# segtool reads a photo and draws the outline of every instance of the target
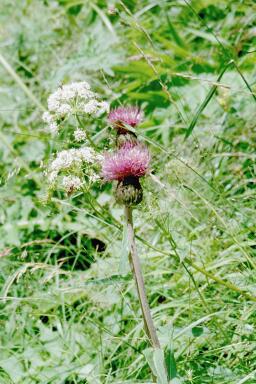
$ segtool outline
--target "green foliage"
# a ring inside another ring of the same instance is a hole
[[[70,146],[68,133],[54,139],[45,132],[41,117],[48,95],[62,83],[85,80],[113,105],[138,103],[144,111],[146,117],[138,130],[139,137],[147,143],[152,153],[152,175],[144,179],[144,201],[135,212],[135,225],[139,252],[142,262],[150,304],[167,363],[170,383],[199,384],[254,384],[256,379],[255,298],[255,244],[255,116],[255,3],[251,1],[120,1],[114,2],[96,1],[2,0],[0,6],[0,77],[0,228],[1,298],[0,309],[1,331],[0,382],[4,384],[152,383],[148,362],[154,367],[159,383],[164,383],[163,354],[149,351],[133,280],[127,267],[127,241],[122,229],[123,209],[115,203],[111,185],[94,186],[90,194],[77,193],[69,197],[58,191],[49,200],[44,173],[44,166],[56,151]],[[96,144],[103,150],[115,140],[105,117],[91,122],[88,128]]]

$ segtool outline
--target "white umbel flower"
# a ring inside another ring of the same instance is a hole
[[[54,112],[56,112],[60,106],[60,102],[58,96],[58,91],[55,92],[49,96],[48,101],[48,107],[49,111]]]
[[[84,112],[91,115],[91,114],[95,114],[100,115],[105,112],[108,112],[109,110],[109,104],[106,102],[100,102],[95,99],[91,99],[84,107]]]
[[[59,92],[58,96],[60,100],[67,101],[71,100],[72,99],[76,96],[76,90],[72,87],[69,85],[65,85],[60,88],[59,87]]]
[[[96,160],[97,159],[97,155],[93,149],[89,147],[83,147],[79,149],[75,149],[73,148],[68,150],[64,150],[58,153],[57,154],[56,158],[51,163],[49,168],[49,172],[55,172],[59,173],[62,170],[66,170],[72,167],[78,167],[82,165],[82,163],[89,163],[93,164]]]
[[[92,173],[94,174],[91,174],[89,178],[91,183],[94,183],[99,181],[100,180],[100,176],[96,173]]]
[[[85,104],[84,108],[84,112],[90,114],[96,113],[98,108],[98,104],[99,104],[97,100],[95,99],[90,100],[87,104]]]
[[[56,122],[54,121],[50,123],[48,129],[48,130],[51,134],[56,135],[58,132],[58,126]]]
[[[82,161],[89,163],[94,163],[96,161],[97,157],[97,155],[93,149],[89,147],[83,147],[79,149],[78,150],[80,158],[81,156]]]
[[[50,184],[54,183],[58,176],[58,172],[54,171],[50,172],[48,175],[46,174],[48,176],[48,180]]]
[[[109,112],[109,107],[108,103],[104,101],[100,101],[98,95],[92,91],[91,92],[90,86],[87,82],[83,81],[81,82],[75,82],[61,86],[48,97],[48,111],[43,114],[43,121],[49,125],[49,131],[53,134],[57,134],[59,130],[56,124],[61,124],[61,120],[73,114],[81,113],[91,115],[98,116],[105,112]],[[84,140],[84,133],[82,137],[81,131],[76,131],[75,138],[77,142]]]
[[[49,111],[45,111],[42,116],[42,120],[46,123],[50,124],[51,123],[54,121],[54,117]]]
[[[62,184],[65,189],[68,193],[72,192],[81,188],[82,184],[83,184],[80,178],[76,176],[70,175],[63,177]]]
[[[75,149],[71,149],[69,150],[64,150],[58,153],[57,154],[56,158],[52,162],[50,166],[50,171],[52,171],[59,172],[60,170],[67,169],[74,165],[79,165],[82,161],[81,156],[78,156],[77,150]]]
[[[65,103],[62,104],[61,103],[55,112],[59,115],[63,117],[65,117],[65,116],[70,114],[72,110],[72,108],[69,104]]]
[[[68,193],[72,193],[74,191],[79,189],[84,183],[77,175],[86,175],[91,183],[99,180],[98,172],[99,168],[99,155],[90,147],[85,146],[81,148],[73,148],[66,150],[57,153],[55,158],[49,165],[46,174],[49,183],[52,187],[57,186],[57,181],[60,180],[62,185]]]
[[[86,139],[86,133],[81,129],[77,128],[74,132],[74,137],[77,142],[85,141]]]
[[[103,102],[99,102],[98,104],[99,108],[98,113],[99,115],[104,113],[106,113],[104,112],[109,113],[110,107],[108,103],[104,101]]]

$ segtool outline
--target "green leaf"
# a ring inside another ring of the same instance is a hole
[[[76,16],[81,12],[83,5],[81,4],[77,4],[79,5],[75,5],[68,8],[68,14],[73,15],[71,16]]]
[[[163,351],[159,348],[155,349],[151,348],[147,348],[149,349],[144,350],[144,354],[147,361],[154,375],[157,379],[157,384],[168,384],[167,371],[166,373],[165,366],[165,362],[164,355]]]
[[[168,380],[166,375],[165,364],[164,354],[162,350],[159,348],[160,349],[155,349],[153,353],[153,361],[155,368],[157,379],[157,383],[160,384],[168,384]]]
[[[204,332],[204,328],[202,327],[201,327],[195,326],[197,327],[193,327],[191,331],[192,331],[192,335],[195,337],[197,337],[201,336]]]
[[[177,375],[177,370],[176,363],[174,355],[174,353],[171,347],[169,347],[166,356],[166,364],[167,368],[168,378],[171,379],[175,378]]]
[[[213,85],[208,93],[206,97],[202,103],[199,107],[192,120],[186,132],[185,137],[186,138],[188,138],[191,134],[201,114],[204,110],[214,95],[216,91],[217,87],[217,85]],[[218,77],[216,82],[220,82],[221,79],[224,74],[229,66],[234,62],[232,61],[230,61],[223,69]]]

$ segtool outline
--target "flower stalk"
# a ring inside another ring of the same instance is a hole
[[[152,318],[149,305],[146,294],[145,285],[138,254],[135,242],[135,237],[134,233],[133,222],[132,207],[126,205],[124,209],[126,223],[127,227],[128,239],[130,251],[129,252],[129,259],[135,282],[140,303],[144,324],[145,330],[151,345],[154,348],[160,348],[160,344]]]

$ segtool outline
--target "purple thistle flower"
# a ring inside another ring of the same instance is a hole
[[[119,107],[112,110],[110,112],[108,116],[108,120],[112,123],[115,128],[122,128],[124,124],[132,126],[130,127],[135,127],[140,123],[142,119],[142,115],[141,111],[138,107],[132,106],[128,107]]]
[[[143,176],[147,173],[149,169],[150,159],[150,155],[148,150],[146,146],[139,144],[134,145],[134,143],[127,142],[120,149],[113,153],[109,154],[105,154],[102,166],[102,175],[105,180],[108,181],[116,180],[121,181],[128,177],[132,177],[139,178]]]

